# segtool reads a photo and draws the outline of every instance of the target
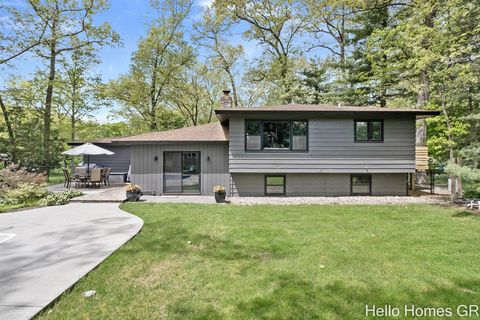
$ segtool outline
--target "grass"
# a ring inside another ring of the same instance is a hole
[[[62,168],[58,168],[56,169],[52,169],[50,170],[47,183],[50,185],[62,184],[64,183],[64,179],[63,172]]]
[[[19,209],[25,208],[36,207],[38,206],[39,200],[33,200],[35,201],[30,201],[28,202],[11,205],[0,204],[0,213],[3,213],[13,211]]]
[[[105,261],[59,300],[51,310],[41,315],[41,319],[333,319],[358,319],[364,317],[365,305],[390,305],[398,307],[409,304],[425,307],[455,307],[460,304],[477,304],[480,299],[480,255],[477,250],[480,239],[480,220],[475,216],[453,209],[422,205],[398,206],[241,206],[138,204],[123,204],[122,208],[141,217],[145,223],[142,232]],[[84,298],[80,293],[92,289],[98,292],[93,298]]]

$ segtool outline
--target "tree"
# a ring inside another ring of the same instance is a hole
[[[222,86],[223,80],[221,74],[215,70],[209,70],[204,64],[197,64],[188,70],[184,76],[183,80],[178,85],[177,91],[172,95],[171,100],[173,103],[184,116],[189,124],[194,126],[205,123],[210,123],[213,119],[213,115],[214,109],[218,106],[220,98],[218,94],[222,92]]]
[[[30,51],[41,44],[45,34],[47,26],[47,22],[35,18],[33,14],[27,10],[21,11],[12,6],[6,5],[0,5],[0,14],[4,19],[0,19],[0,70],[11,64],[16,59]],[[0,106],[7,131],[9,143],[7,148],[11,155],[12,162],[17,162],[17,143],[16,134],[13,128],[9,109],[0,93]],[[21,33],[22,37],[17,36]]]
[[[367,43],[373,32],[387,28],[390,24],[390,10],[393,10],[393,5],[390,4],[391,0],[355,13],[350,20],[351,27],[349,29],[350,37],[348,43],[352,48],[350,56],[345,66],[349,71],[346,80],[349,86],[346,95],[349,99],[351,104],[368,105],[378,105],[381,107],[387,107],[387,99],[398,96],[400,93],[396,89],[398,77],[377,78],[372,71],[372,61],[368,60],[367,49]],[[375,63],[380,63],[385,68],[386,58],[385,52],[377,54]]]
[[[117,113],[125,117],[140,116],[147,125],[147,129],[151,131],[162,129],[159,119],[167,104],[166,98],[171,94],[185,70],[193,62],[193,50],[183,38],[183,23],[191,9],[191,4],[188,0],[182,1],[168,0],[161,9],[161,15],[150,27],[147,37],[139,42],[137,51],[132,54],[130,72],[109,83],[104,93],[111,99],[120,103],[122,108]]]
[[[94,65],[98,64],[98,60],[91,47],[85,47],[74,51],[69,59],[61,62],[61,72],[59,78],[59,92],[61,101],[59,107],[61,113],[68,117],[70,124],[70,137],[71,141],[76,141],[76,126],[81,120],[90,115],[93,111],[98,110],[103,103],[103,99],[98,95],[101,84],[101,80],[99,75],[94,75],[90,74],[91,69]]]
[[[302,49],[300,39],[306,25],[304,8],[303,3],[284,0],[260,0],[256,1],[238,0],[219,0],[214,2],[215,13],[219,16],[226,16],[236,21],[245,22],[250,28],[243,33],[246,39],[259,42],[265,49],[263,55],[251,76],[258,82],[265,80],[276,84],[278,93],[278,99],[284,103],[292,102],[293,96],[292,92],[293,84],[296,79],[294,72],[296,66],[295,59]]]
[[[48,64],[48,83],[46,87],[43,124],[43,162],[44,170],[48,173],[51,162],[51,157],[50,146],[51,140],[52,104],[56,79],[58,59],[67,53],[87,47],[92,46],[101,46],[109,44],[117,44],[119,41],[119,35],[112,31],[110,26],[107,22],[100,26],[96,26],[93,21],[94,15],[102,11],[106,10],[108,6],[106,0],[86,0],[81,2],[74,0],[27,0],[36,19],[42,21],[47,25],[40,44],[34,48],[35,53]]]
[[[241,45],[233,46],[229,44],[226,38],[229,34],[229,30],[231,26],[227,19],[215,15],[211,9],[207,8],[204,12],[202,22],[194,24],[194,28],[196,32],[194,39],[198,45],[206,48],[210,51],[210,55],[207,57],[207,61],[211,61],[212,65],[224,71],[228,77],[232,89],[233,103],[233,107],[239,107],[238,94],[234,71],[237,63],[243,53],[243,48]]]
[[[33,169],[37,169],[41,167],[43,162],[43,151],[42,144],[38,142],[42,140],[43,116],[44,109],[41,101],[47,81],[46,76],[42,73],[36,72],[32,79],[27,80],[18,78],[12,78],[8,81],[3,94],[5,101],[9,106],[9,114],[11,125],[16,137],[16,155],[18,164]],[[53,154],[52,161],[58,161],[63,144],[58,128],[52,128],[52,138],[51,150],[56,151],[51,154]]]
[[[310,0],[306,0],[308,14],[306,18],[307,22],[306,29],[311,33],[315,40],[309,49],[317,48],[321,48],[325,49],[334,56],[338,63],[342,66],[346,63],[347,53],[347,47],[349,43],[349,20],[352,16],[352,8],[343,3],[334,1],[325,1],[321,2]]]

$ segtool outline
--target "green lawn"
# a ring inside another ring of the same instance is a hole
[[[48,178],[48,182],[46,182],[50,185],[60,184],[64,183],[63,169],[61,168],[57,168],[59,169],[51,169]]]
[[[402,306],[407,303],[425,307],[455,307],[460,304],[478,304],[480,300],[480,219],[459,211],[433,206],[265,206],[126,204],[121,207],[145,220],[143,231],[78,283],[72,291],[62,297],[49,313],[42,314],[41,318],[50,319],[315,319],[358,319],[363,317],[366,304]],[[87,299],[80,294],[90,289],[97,290],[97,295]]]
[[[26,208],[34,207],[38,206],[39,202],[38,200],[33,200],[35,201],[31,201],[23,203],[12,205],[10,205],[0,204],[0,213],[3,213],[19,209]]]

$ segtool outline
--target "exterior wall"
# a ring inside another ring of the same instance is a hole
[[[101,145],[103,144],[97,144],[101,147],[111,151],[115,153],[114,155],[90,155],[90,163],[96,163],[101,165],[104,167],[108,167],[112,168],[112,172],[127,172],[130,164],[130,146],[113,146],[109,144]],[[87,158],[88,157],[84,156],[84,162],[87,163]]]
[[[330,173],[324,174],[306,174],[288,173],[286,176],[286,196],[350,196],[350,174],[334,174]],[[381,196],[406,196],[406,174],[372,174],[372,195]],[[264,174],[242,173],[232,173],[233,189],[233,196],[264,196]]]
[[[213,187],[216,185],[223,185],[228,189],[230,181],[228,170],[228,147],[227,143],[215,143],[182,144],[142,144],[131,146],[131,153],[132,164],[131,173],[131,182],[141,186],[143,190],[155,191],[156,195],[161,195],[163,192],[163,151],[200,151],[201,155],[201,161],[200,166],[201,174],[200,178],[201,190],[201,195],[213,195]],[[159,159],[154,160],[155,156]]]
[[[303,152],[265,152],[245,151],[245,137],[244,132],[245,118],[234,117],[229,120],[230,143],[229,148],[229,164],[231,173],[386,173],[406,173],[415,171],[415,121],[414,117],[404,118],[384,118],[384,142],[354,143],[354,119],[336,118],[309,119],[309,151]],[[288,118],[301,120],[306,118],[290,116]],[[268,118],[280,119],[271,115]]]
[[[382,195],[403,196],[407,195],[407,174],[376,174],[372,176],[372,195]]]

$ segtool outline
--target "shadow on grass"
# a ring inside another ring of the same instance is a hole
[[[293,273],[282,273],[273,275],[264,280],[271,282],[272,290],[262,295],[239,302],[236,307],[238,318],[265,319],[354,319],[365,318],[365,307],[375,305],[380,306],[389,305],[403,309],[404,305],[413,305],[421,307],[437,307],[441,308],[452,307],[453,309],[462,304],[476,304],[477,296],[476,292],[480,286],[480,281],[472,279],[455,279],[453,285],[441,285],[437,283],[431,283],[429,288],[425,291],[419,290],[397,290],[393,288],[380,288],[371,283],[350,284],[342,280],[338,280],[325,286],[315,286],[313,281],[301,278]],[[403,287],[399,283],[399,288]]]
[[[459,211],[455,212],[452,216],[457,218],[470,217],[474,218],[475,219],[480,219],[480,210],[479,212],[475,212],[467,210],[462,210],[464,211]]]

